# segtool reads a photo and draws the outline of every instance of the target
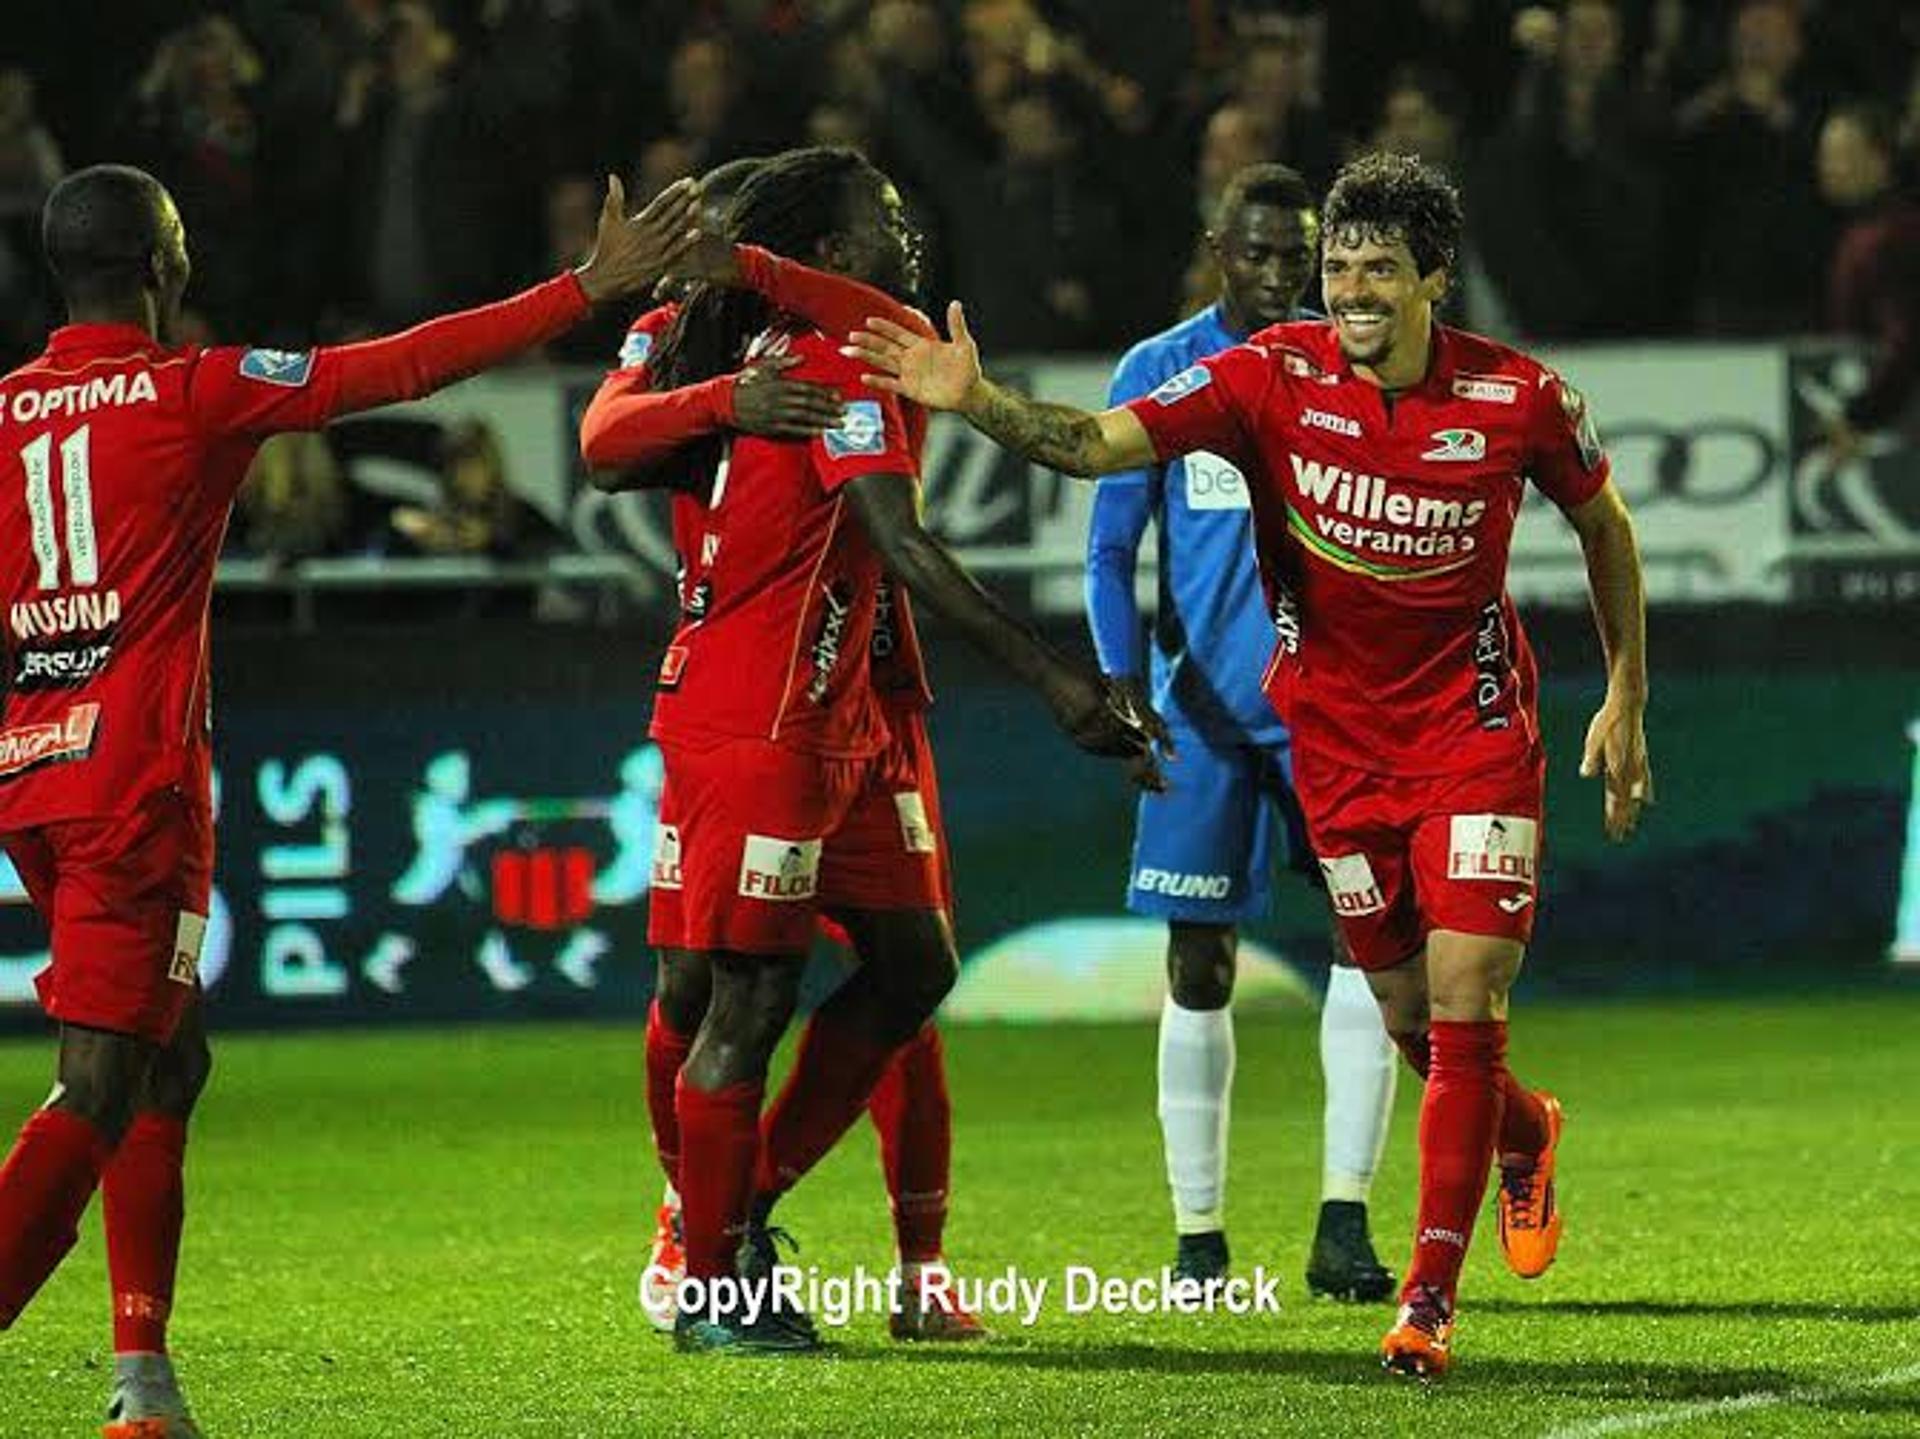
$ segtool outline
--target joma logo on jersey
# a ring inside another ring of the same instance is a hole
[[[773,902],[793,902],[811,899],[816,892],[821,846],[820,839],[792,840],[754,834],[746,836],[738,890],[742,896]]]
[[[14,635],[20,640],[65,636],[82,631],[102,631],[117,623],[121,616],[121,600],[116,588],[102,590],[84,590],[39,600],[17,602],[12,606],[10,619]]]
[[[1311,408],[1301,410],[1300,423],[1309,427],[1323,429],[1352,438],[1361,438],[1362,428],[1359,422],[1349,417]]]
[[[1486,455],[1486,438],[1483,432],[1470,429],[1451,428],[1433,432],[1430,437],[1435,442],[1434,447],[1424,452],[1420,458],[1429,461],[1452,462],[1467,462],[1483,460]]]
[[[1533,818],[1492,814],[1452,815],[1449,839],[1449,879],[1533,886],[1536,882],[1538,835],[1538,824]]]
[[[157,395],[152,375],[145,371],[135,371],[42,389],[29,389],[16,392],[5,407],[14,421],[27,422],[64,415],[78,415],[100,409],[156,401]]]

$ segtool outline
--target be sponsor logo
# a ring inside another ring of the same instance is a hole
[[[1452,880],[1534,886],[1537,874],[1538,824],[1533,818],[1492,814],[1452,815],[1450,825],[1448,876]]]
[[[1244,474],[1234,464],[1220,456],[1206,451],[1197,451],[1185,456],[1186,492],[1188,508],[1194,511],[1246,511],[1252,506]]]
[[[745,897],[781,903],[811,900],[816,894],[822,843],[819,838],[800,840],[749,834],[745,841],[738,892]]]
[[[1338,914],[1354,917],[1382,912],[1386,907],[1383,893],[1379,887],[1367,856],[1359,853],[1322,858],[1319,862],[1333,907]]]

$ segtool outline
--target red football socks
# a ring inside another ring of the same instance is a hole
[[[880,1044],[859,1028],[837,1024],[817,1013],[805,1027],[793,1068],[782,1091],[766,1116],[755,1188],[757,1201],[764,1201],[787,1191],[830,1150],[860,1116],[897,1047]]]
[[[760,1082],[743,1082],[709,1092],[693,1088],[682,1077],[676,1087],[678,1128],[680,1133],[680,1179],[683,1240],[689,1277],[707,1279],[735,1273],[734,1252],[746,1218],[760,1138],[759,1119],[764,1087]]]
[[[0,1173],[0,1329],[8,1328],[75,1243],[78,1223],[112,1153],[105,1136],[88,1120],[62,1109],[42,1109],[33,1114],[23,1127]]]
[[[669,1183],[678,1186],[680,1132],[676,1109],[676,1086],[678,1075],[693,1042],[693,1036],[682,1034],[668,1024],[656,1000],[650,1007],[645,1035],[646,1093],[658,1158]]]
[[[941,1258],[951,1159],[951,1108],[946,1081],[943,1046],[939,1031],[930,1022],[888,1064],[869,1102],[868,1111],[878,1133],[902,1264],[930,1263]]]
[[[1434,1286],[1451,1302],[1488,1180],[1501,1113],[1506,1027],[1503,1021],[1462,1022],[1436,1021],[1431,1024],[1431,1061],[1420,1117],[1420,1191],[1414,1255],[1402,1292],[1406,1298],[1423,1286]]]
[[[103,1174],[102,1193],[113,1303],[115,1353],[165,1353],[167,1324],[172,1305],[184,1215],[183,1170],[186,1124],[175,1116],[147,1110],[136,1117]]]
[[[1536,1095],[1517,1080],[1503,1064],[1500,1070],[1503,1104],[1501,1125],[1497,1146],[1499,1155],[1536,1156],[1545,1148],[1548,1138],[1546,1111]],[[1418,1031],[1391,1034],[1391,1038],[1414,1071],[1425,1080],[1430,1066],[1430,1047],[1427,1034]]]

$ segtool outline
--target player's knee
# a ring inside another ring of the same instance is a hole
[[[1237,933],[1232,926],[1175,923],[1169,925],[1168,968],[1170,994],[1175,1004],[1187,1010],[1216,1010],[1225,1007],[1231,1000],[1236,969]]]
[[[182,1120],[189,1117],[210,1080],[213,1068],[212,1052],[204,1034],[197,1033],[188,1040],[162,1053],[150,1071],[142,1107],[153,1107]]]
[[[699,1030],[710,1001],[712,989],[711,967],[696,955],[663,955],[659,965],[655,999],[663,1019],[669,1028],[680,1034],[691,1035]]]
[[[943,944],[929,948],[917,961],[894,992],[893,1016],[902,1042],[916,1034],[951,992],[958,978],[959,960],[951,945]]]
[[[797,1000],[800,965],[786,961],[716,965],[710,1006],[703,1027],[708,1043],[723,1043],[748,1055],[761,1054],[769,1056],[792,1017]]]

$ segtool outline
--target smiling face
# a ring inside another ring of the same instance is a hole
[[[1434,306],[1444,293],[1447,275],[1443,268],[1422,276],[1404,236],[1368,234],[1357,227],[1344,227],[1324,237],[1321,270],[1324,301],[1333,319],[1341,350],[1351,364],[1371,370],[1382,383],[1413,383],[1424,372],[1427,340],[1432,328]]]

